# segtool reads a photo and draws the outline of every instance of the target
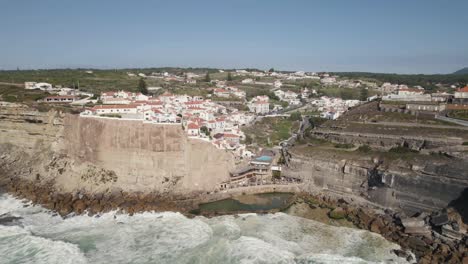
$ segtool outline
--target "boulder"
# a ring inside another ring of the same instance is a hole
[[[423,240],[417,237],[412,236],[407,239],[408,247],[412,249],[417,256],[422,256],[426,254],[429,250],[429,248]]]
[[[449,220],[448,215],[446,211],[441,211],[443,212],[440,212],[436,215],[431,217],[431,224],[435,226],[441,226],[447,224],[448,224]]]
[[[466,257],[463,257],[462,262],[462,264],[468,264],[468,256],[464,256]]]
[[[393,253],[399,257],[407,259],[406,258],[411,255],[407,252],[403,250],[399,249],[395,249],[391,251],[393,252]]]
[[[385,225],[382,220],[383,219],[377,218],[376,218],[371,222],[370,227],[370,231],[373,232],[378,233],[380,234],[382,229],[386,226]]]
[[[65,204],[63,205],[58,209],[58,213],[62,216],[65,216],[71,213],[73,210],[72,206],[69,204]]]
[[[84,212],[86,210],[87,206],[84,200],[79,199],[77,200],[73,203],[73,209],[75,213],[80,214]]]

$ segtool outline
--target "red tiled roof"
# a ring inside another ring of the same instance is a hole
[[[468,92],[468,86],[466,86],[463,88],[458,89],[458,92]]]
[[[188,123],[188,129],[199,129],[199,126],[198,125],[194,123],[190,123],[189,125]]]
[[[217,88],[213,90],[215,91],[213,92],[220,93],[225,93],[229,92],[221,88]]]
[[[225,132],[224,137],[233,138],[239,138],[240,136],[233,134],[226,133]]]

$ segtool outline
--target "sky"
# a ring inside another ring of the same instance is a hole
[[[176,0],[167,1],[149,0],[126,1],[116,0],[0,0],[0,69],[75,68],[81,67],[106,68],[181,67],[244,68],[316,71],[358,71],[400,73],[449,73],[468,66],[468,0],[463,0],[327,0],[320,1],[308,0],[238,0],[234,1]]]

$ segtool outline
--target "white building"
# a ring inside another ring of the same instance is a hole
[[[418,89],[413,89],[405,88],[403,89],[399,89],[397,93],[398,94],[392,94],[386,95],[382,97],[382,100],[387,101],[418,101],[422,102],[427,101],[431,101],[432,99],[430,94],[424,94],[424,90]]]
[[[468,99],[468,86],[463,87],[465,88],[461,88],[456,91],[454,95],[454,98],[459,99]]]
[[[254,98],[248,103],[248,107],[250,111],[258,114],[267,114],[269,111],[269,100],[268,96],[258,96]]]
[[[283,84],[282,83],[280,80],[275,80],[275,82],[273,84],[274,87],[277,88],[281,88]]]
[[[52,90],[53,88],[51,84],[43,82],[38,82],[40,83],[34,82],[25,82],[24,85],[25,85],[25,89],[33,89],[48,90]]]
[[[336,78],[334,77],[325,77],[321,79],[320,82],[325,85],[328,85],[336,83]]]

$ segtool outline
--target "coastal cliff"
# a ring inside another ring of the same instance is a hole
[[[111,192],[117,190],[129,193],[152,193],[168,196],[194,195],[216,189],[218,183],[229,178],[228,170],[234,166],[234,159],[230,153],[216,148],[208,142],[187,138],[180,125],[161,125],[145,124],[141,122],[99,118],[82,118],[76,115],[60,113],[56,111],[40,112],[21,105],[3,103],[0,112],[0,171],[3,183],[18,180],[32,181],[36,185],[49,186],[59,193],[83,193],[90,194]]]
[[[398,159],[390,160],[377,156],[373,157],[369,155],[353,155],[341,156],[330,153],[308,153],[308,155],[299,152],[297,148],[291,150],[288,165],[283,171],[285,175],[301,179],[304,183],[303,187],[304,191],[323,190],[344,195],[354,195],[364,197],[370,201],[388,208],[392,208],[411,213],[422,211],[432,211],[447,207],[449,203],[459,198],[468,186],[468,164],[462,159],[430,155],[409,160]]]

